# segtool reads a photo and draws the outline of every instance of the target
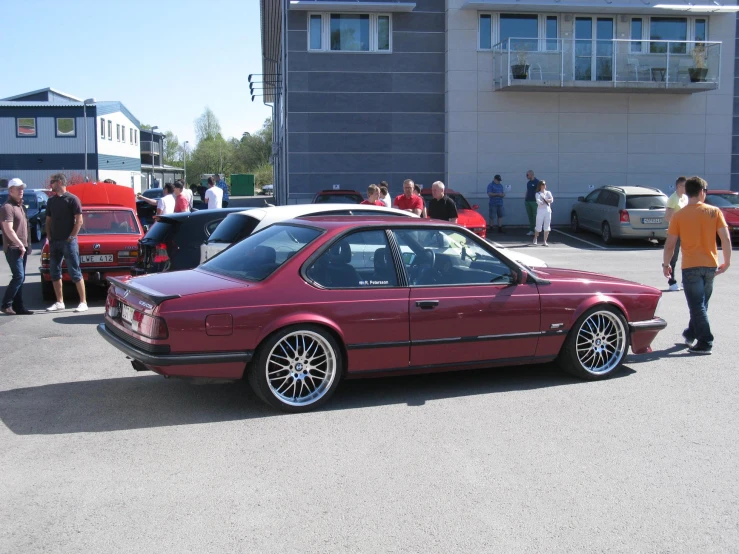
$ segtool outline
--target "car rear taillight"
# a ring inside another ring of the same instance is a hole
[[[138,256],[138,251],[136,250],[126,250],[124,251],[118,251],[118,258],[121,259],[125,259],[129,260],[133,258],[137,258]]]
[[[169,256],[166,243],[163,242],[156,245],[155,249],[155,253],[153,261],[155,263],[163,263],[169,261]]]
[[[50,260],[50,253],[48,252],[43,252],[41,256],[41,257],[42,262],[44,262],[48,263]]]
[[[630,219],[629,212],[626,210],[619,210],[620,222],[623,223],[630,223]]]
[[[109,317],[114,319],[120,316],[120,311],[119,304],[111,286],[111,288],[106,298],[106,302],[105,307],[106,313]]]
[[[168,330],[164,319],[146,314],[140,311],[134,311],[131,326],[133,331],[152,339],[168,339]]]

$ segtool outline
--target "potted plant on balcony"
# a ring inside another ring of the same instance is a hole
[[[529,66],[527,63],[527,57],[526,52],[522,50],[521,45],[516,48],[516,59],[517,63],[511,65],[511,75],[513,79],[527,79],[528,76]]]
[[[707,52],[704,44],[696,44],[691,52],[694,65],[695,66],[688,69],[689,76],[691,82],[705,82],[708,71],[707,64]]]

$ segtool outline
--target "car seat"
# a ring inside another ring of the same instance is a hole
[[[328,259],[328,265],[326,268],[326,277],[327,285],[333,287],[355,287],[359,286],[360,277],[355,268],[351,265],[352,253],[350,245],[346,240],[341,242],[331,247],[326,255]]]
[[[388,247],[381,247],[376,250],[373,257],[374,267],[374,272],[371,279],[373,281],[387,282],[388,284],[395,285],[397,277],[395,272],[395,268]]]
[[[259,271],[264,277],[270,274],[280,265],[276,263],[276,252],[274,248],[260,245],[255,247],[250,257],[250,266]]]

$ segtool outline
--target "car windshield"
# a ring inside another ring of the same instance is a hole
[[[655,209],[662,209],[666,208],[667,202],[667,197],[663,195],[626,195],[626,209],[644,210]]]
[[[84,235],[117,234],[138,234],[140,231],[138,223],[132,211],[112,210],[85,210],[83,213],[83,226],[80,230],[79,234]]]
[[[346,194],[334,194],[320,195],[315,199],[315,203],[328,203],[351,204],[358,204],[362,202],[363,199],[360,195],[348,193]]]
[[[455,202],[457,209],[471,210],[471,206],[463,195],[455,193],[446,194]],[[430,192],[428,193],[422,193],[422,197],[427,207],[428,207],[428,203],[434,198]]]
[[[157,189],[151,189],[145,190],[142,194],[144,197],[152,199],[157,199],[163,196],[163,189],[159,188],[155,188]]]
[[[251,234],[259,223],[259,220],[246,214],[230,214],[219,224],[213,233],[208,239],[208,243],[233,243],[241,240]]]
[[[289,259],[318,237],[322,233],[317,229],[293,225],[284,225],[276,224],[248,237],[200,266],[205,270],[246,281],[261,281],[269,276]]]
[[[706,204],[707,204],[721,208],[735,208],[739,207],[739,194],[710,194],[706,196]]]

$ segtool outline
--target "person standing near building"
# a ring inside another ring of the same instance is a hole
[[[539,180],[536,178],[533,170],[529,170],[526,174],[527,179],[525,201],[525,207],[529,224],[529,231],[526,236],[533,236],[535,228],[536,218],[538,206],[535,197]]]
[[[173,191],[175,202],[174,213],[190,212],[190,207],[187,198],[184,193],[184,184],[179,180],[174,183],[174,193]]]
[[[498,232],[504,233],[503,226],[504,208],[503,201],[505,194],[501,176],[496,174],[487,188],[487,192],[489,199],[489,227],[492,231],[494,227],[494,218],[497,217]]]
[[[229,201],[229,193],[227,184],[224,178],[222,178],[216,173],[215,180],[216,178],[216,183],[218,187],[222,192],[222,196],[221,207],[228,207]]]
[[[387,181],[381,181],[379,185],[380,191],[380,200],[387,208],[392,207],[392,200],[389,194],[389,187]]]
[[[445,194],[445,186],[443,182],[437,181],[432,184],[432,194],[433,198],[429,201],[428,210],[428,216],[433,219],[448,221],[456,224],[458,220],[458,212],[454,200]]]
[[[222,207],[222,203],[223,191],[218,187],[216,185],[213,177],[208,177],[207,184],[208,188],[205,194],[205,200],[207,204],[208,209],[218,209]]]
[[[194,207],[194,198],[192,190],[185,185],[184,180],[178,180],[182,185],[182,193],[187,200],[188,204],[188,211],[192,211]]]
[[[362,201],[360,204],[366,205],[385,206],[385,204],[379,200],[380,193],[380,189],[374,184],[368,185],[367,194],[367,199]]]
[[[49,182],[56,195],[48,199],[46,213],[46,231],[49,244],[50,264],[50,275],[56,298],[56,302],[46,310],[53,313],[65,309],[62,285],[62,261],[64,260],[71,279],[77,290],[80,302],[74,312],[84,312],[88,310],[85,286],[80,268],[80,258],[77,237],[83,223],[82,208],[79,198],[66,191],[67,182],[65,174],[53,174]]]
[[[681,334],[689,346],[689,352],[695,354],[711,354],[714,337],[711,332],[707,311],[715,277],[727,271],[730,267],[732,247],[728,228],[722,212],[718,208],[704,204],[708,185],[701,177],[692,177],[686,180],[685,189],[688,199],[688,204],[673,215],[671,219],[664,251],[662,267],[664,276],[668,278],[672,275],[672,269],[670,265],[677,240],[680,239],[682,254],[682,281],[690,316],[688,327]],[[716,239],[717,234],[720,238],[724,264],[719,265]]]
[[[539,233],[543,231],[543,246],[548,247],[548,237],[551,230],[551,206],[553,199],[551,192],[546,189],[546,182],[542,180],[537,183],[537,191],[535,194],[535,201],[537,205],[537,209],[535,225],[535,231],[533,244],[537,245]]]
[[[2,235],[3,251],[12,276],[3,296],[0,312],[6,315],[32,315],[34,312],[25,308],[22,295],[22,288],[25,278],[25,269],[30,247],[27,218],[23,203],[23,196],[26,185],[21,179],[13,178],[8,181],[8,199],[0,210],[0,214],[2,225]]]
[[[415,195],[415,185],[412,179],[406,179],[403,184],[403,194],[396,197],[393,203],[393,207],[421,216],[424,209],[424,203],[420,196]]]
[[[668,199],[665,214],[665,222],[668,226],[674,214],[687,205],[688,201],[688,197],[685,193],[685,187],[686,177],[681,176],[676,180],[675,191]],[[680,239],[678,238],[674,249],[674,253],[670,261],[671,273],[668,279],[668,291],[678,291],[683,289],[679,286],[675,277],[676,273],[676,266],[680,248]]]

